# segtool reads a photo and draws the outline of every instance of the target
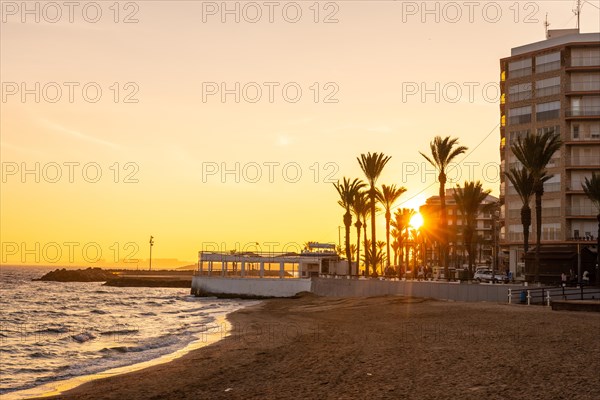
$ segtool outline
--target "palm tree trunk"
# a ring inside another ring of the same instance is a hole
[[[597,261],[595,273],[596,275],[596,285],[600,287],[600,212],[597,216],[598,223],[597,244]]]
[[[445,187],[446,177],[444,171],[441,171],[439,175],[440,188],[439,189],[440,203],[441,219],[440,217],[441,243],[441,252],[442,264],[444,269],[445,279],[449,281],[448,256],[448,246],[447,223],[447,215],[445,197]]]
[[[359,273],[360,257],[360,247],[361,227],[362,224],[361,224],[360,220],[358,220],[355,225],[357,229],[357,268],[356,275],[360,274]]]
[[[375,205],[376,197],[376,191],[375,187],[372,183],[369,194],[371,203],[370,205],[371,207],[371,253],[374,258],[377,253],[376,250],[376,204]],[[373,273],[376,273],[376,265],[372,265]]]
[[[387,256],[386,265],[389,269],[390,265],[390,225],[391,213],[388,211],[385,216],[386,218],[386,238]]]
[[[352,217],[349,211],[348,210],[344,216],[345,234],[345,238],[346,254],[348,265],[348,276],[352,276],[352,266],[351,257],[352,255],[350,247],[350,229]]]
[[[404,247],[405,253],[405,272],[408,271],[408,270],[410,266],[409,261],[410,253],[410,249],[406,240],[405,241]],[[406,228],[406,235],[405,239],[409,238],[408,237],[408,228]]]
[[[365,215],[363,226],[363,233],[365,246],[366,248],[367,236],[367,228],[366,217]],[[369,261],[370,261],[368,257],[365,257],[365,276],[368,277],[369,275]],[[367,250],[365,248],[365,254],[367,254]]]
[[[523,226],[524,253],[527,253],[529,249],[529,230],[531,223],[531,210],[529,205],[524,205],[521,210],[521,222]]]
[[[536,242],[535,265],[535,276],[534,281],[539,283],[540,258],[541,235],[542,221],[542,193],[536,190],[535,197],[536,221],[536,229],[537,227],[536,236]]]

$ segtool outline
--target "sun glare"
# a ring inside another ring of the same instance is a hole
[[[417,212],[410,220],[409,225],[414,229],[418,229],[422,226],[424,222],[423,218],[421,214]]]

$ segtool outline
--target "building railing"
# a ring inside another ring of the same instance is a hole
[[[571,66],[576,67],[583,66],[587,67],[588,66],[600,66],[600,57],[572,57],[571,60]]]
[[[600,164],[599,159],[600,161],[600,154],[595,154],[597,155],[583,156],[571,156],[570,163],[571,166],[597,166]]]
[[[579,300],[600,299],[600,287],[579,285],[574,287],[570,287],[566,286],[543,287],[535,288],[522,287],[524,289],[508,289],[508,304],[515,304],[540,305],[551,306],[552,300]]]
[[[600,106],[580,106],[574,107],[567,108],[565,112],[567,117],[590,116],[600,116]]]
[[[570,87],[570,91],[599,91],[600,89],[600,81],[593,81],[591,82],[572,82]]]
[[[570,140],[573,141],[600,141],[600,132],[598,133],[586,133],[584,134],[580,133],[577,138],[572,135],[571,136]]]
[[[571,206],[567,208],[567,215],[572,216],[587,216],[594,217],[599,213],[598,209],[594,206],[590,205],[589,206],[585,205],[587,206]]]

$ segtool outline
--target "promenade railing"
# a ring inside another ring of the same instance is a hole
[[[520,289],[508,289],[508,304],[543,305],[550,306],[553,300],[600,300],[600,287],[594,286],[579,285],[574,287],[560,286],[524,287]]]

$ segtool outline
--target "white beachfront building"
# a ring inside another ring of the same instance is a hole
[[[281,297],[291,296],[303,291],[310,291],[312,277],[326,276],[333,277],[342,277],[348,275],[348,261],[340,258],[336,252],[334,244],[325,243],[309,242],[308,248],[300,253],[229,252],[200,251],[198,255],[198,269],[192,280],[192,293],[196,295],[209,294],[220,294]],[[357,262],[351,262],[352,275],[357,273]]]

